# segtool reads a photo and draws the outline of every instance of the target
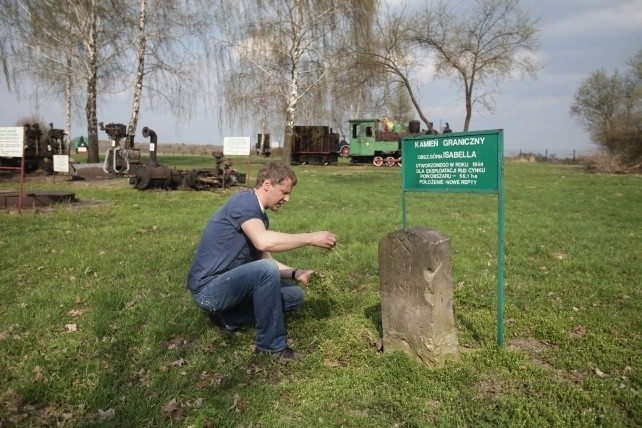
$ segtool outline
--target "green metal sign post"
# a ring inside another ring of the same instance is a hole
[[[503,129],[462,133],[455,133],[432,135],[424,135],[417,137],[407,137],[402,140],[402,183],[403,187],[402,200],[402,216],[403,228],[406,229],[406,192],[465,192],[498,194],[497,296],[497,344],[504,347],[504,285],[503,281],[504,271],[504,201],[503,178]]]

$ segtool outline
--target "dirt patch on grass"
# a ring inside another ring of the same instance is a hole
[[[22,207],[22,213],[31,213],[46,214],[55,209],[65,208],[71,211],[78,211],[82,209],[109,206],[113,205],[112,201],[94,200],[76,200],[72,202],[61,202],[46,206],[39,206],[35,207],[25,206]],[[5,207],[2,212],[16,215],[19,213],[18,207]]]
[[[551,368],[551,366],[546,356],[546,351],[552,349],[552,345],[533,338],[513,338],[508,341],[508,349],[517,350],[528,354],[537,364]]]
[[[480,381],[476,383],[476,387],[477,391],[480,396],[488,398],[493,399],[502,394],[503,391],[502,382],[497,375],[491,374],[488,378]]]

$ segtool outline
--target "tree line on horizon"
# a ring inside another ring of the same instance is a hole
[[[266,123],[283,123],[283,161],[290,163],[292,129],[296,121],[326,124],[338,130],[351,118],[386,116],[402,124],[418,115],[428,131],[433,129],[433,121],[424,113],[435,107],[433,100],[418,98],[418,90],[428,78],[445,77],[455,82],[461,91],[465,116],[462,130],[467,131],[474,111],[495,111],[495,97],[502,83],[512,78],[535,79],[540,68],[536,53],[539,48],[540,20],[531,16],[517,0],[472,0],[457,6],[444,2],[394,4],[375,0],[264,0],[223,0],[215,4],[206,0],[26,0],[0,2],[0,58],[5,85],[14,93],[32,87],[36,95],[64,99],[66,134],[71,138],[72,117],[85,116],[90,159],[98,161],[98,105],[103,99],[124,94],[131,98],[126,144],[133,145],[141,108],[168,110],[176,120],[188,120],[198,108],[218,108],[221,125],[240,126],[252,120],[259,133],[266,133]]]

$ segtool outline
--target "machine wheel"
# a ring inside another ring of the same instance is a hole
[[[203,170],[197,170],[195,172],[194,187],[198,190],[202,190],[207,189],[211,187],[207,182],[207,178],[210,176],[207,171]]]
[[[397,166],[402,167],[402,157],[400,156],[396,161]]]
[[[389,156],[385,158],[385,161],[388,166],[394,166],[396,162],[396,159],[394,157],[390,156]]]
[[[190,188],[198,190],[203,190],[211,186],[207,182],[208,175],[207,171],[201,170],[192,170],[187,173],[185,178],[185,182]]]
[[[135,180],[134,187],[140,190],[145,190],[150,186],[151,182],[151,173],[150,169],[145,167],[138,168],[137,174]]]
[[[373,164],[378,167],[382,166],[384,162],[384,160],[382,157],[378,156],[375,156],[373,160]]]

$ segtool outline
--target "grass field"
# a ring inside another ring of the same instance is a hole
[[[26,190],[73,191],[81,203],[59,205],[49,209],[0,212],[0,426],[207,426],[236,427],[623,426],[642,426],[642,176],[591,175],[574,166],[510,163],[506,164],[505,348],[496,347],[496,196],[472,194],[410,194],[407,199],[407,225],[433,227],[452,238],[454,305],[461,359],[434,371],[417,364],[401,353],[379,353],[375,345],[381,334],[377,247],[380,239],[401,227],[401,184],[399,168],[294,166],[299,180],[289,204],[270,216],[272,229],[287,232],[327,229],[339,235],[336,252],[304,248],[276,256],[287,264],[320,272],[320,279],[307,290],[306,306],[286,320],[293,348],[306,354],[304,360],[286,366],[252,352],[254,333],[251,328],[225,336],[209,326],[184,289],[186,274],[205,223],[230,192],[136,191],[122,179],[94,181],[41,180],[27,183]],[[197,160],[176,157],[158,161],[195,168]],[[259,165],[237,162],[234,167],[255,177]],[[17,182],[2,180],[0,190],[17,190]]]

